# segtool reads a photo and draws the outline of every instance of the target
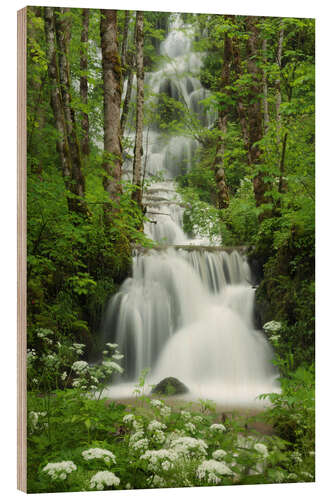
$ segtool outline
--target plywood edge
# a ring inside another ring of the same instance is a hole
[[[26,192],[27,135],[26,96],[26,79],[27,73],[26,69],[27,31],[27,8],[23,8],[17,12],[17,488],[22,491],[27,492],[27,385],[26,359],[27,345],[26,324],[27,290],[26,265],[27,261],[26,250],[26,231],[27,225]]]

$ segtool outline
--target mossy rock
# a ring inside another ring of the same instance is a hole
[[[167,377],[160,382],[152,389],[151,394],[158,394],[162,395],[167,396],[182,394],[189,392],[189,389],[181,382],[177,378],[171,377]]]

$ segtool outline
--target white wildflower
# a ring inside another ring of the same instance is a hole
[[[160,408],[160,415],[165,418],[170,416],[171,412],[171,408],[168,406],[164,406]]]
[[[186,422],[184,425],[185,430],[186,430],[191,433],[194,434],[196,432],[196,428],[194,424],[190,422]]]
[[[219,461],[220,460],[222,460],[227,454],[227,452],[221,449],[217,449],[219,450],[215,450],[212,454],[212,458]]]
[[[199,415],[195,416],[194,415],[193,420],[197,423],[203,423],[203,417]]]
[[[119,361],[120,360],[124,358],[124,355],[122,354],[114,354],[112,357],[112,359]]]
[[[72,368],[74,372],[81,374],[86,372],[89,366],[87,362],[80,360],[82,361],[77,361],[73,363]]]
[[[90,481],[90,488],[92,489],[103,490],[105,486],[108,487],[117,486],[120,484],[120,480],[113,472],[109,471],[99,471],[93,476],[92,477]]]
[[[72,386],[75,388],[79,387],[81,383],[81,380],[79,379],[74,379],[72,383]]]
[[[61,376],[61,380],[64,381],[67,377],[67,373],[68,372],[64,371]]]
[[[268,455],[268,450],[266,446],[262,443],[256,443],[254,446],[254,448],[257,452],[261,454],[266,458]]]
[[[170,447],[178,454],[183,456],[183,458],[188,458],[193,457],[198,458],[206,456],[207,452],[207,445],[202,439],[198,439],[191,437],[185,436],[187,437],[180,437],[172,441]]]
[[[219,484],[221,481],[221,476],[228,475],[233,475],[233,473],[229,467],[223,462],[218,461],[214,460],[204,460],[199,466],[197,470],[197,477],[201,480],[207,480],[211,484]]]
[[[64,461],[60,462],[54,463],[49,463],[41,470],[44,472],[48,475],[49,475],[52,480],[65,480],[69,474],[76,470],[77,468],[75,464],[71,461]]]
[[[131,446],[134,451],[139,451],[141,452],[147,450],[149,445],[148,439],[144,438],[142,439],[141,439],[132,443]]]
[[[154,420],[150,422],[148,426],[148,430],[149,432],[153,432],[157,430],[164,430],[166,429],[166,425],[156,420]]]
[[[152,486],[158,488],[160,488],[166,486],[165,480],[161,477],[158,475],[154,475],[152,478]]]
[[[135,419],[134,415],[132,414],[128,414],[123,417],[123,423],[128,424],[133,423]]]
[[[210,430],[213,431],[224,432],[226,431],[226,427],[222,424],[215,423],[210,426]]]
[[[158,472],[162,466],[163,470],[170,470],[174,465],[174,464],[178,459],[178,454],[174,450],[164,449],[158,450],[149,450],[144,453],[140,458],[141,460],[145,460],[148,462],[147,466],[148,470]]]
[[[107,368],[113,371],[116,371],[120,373],[123,373],[124,370],[123,369],[119,364],[112,361],[103,361],[103,363],[102,364]]]
[[[282,326],[283,325],[279,322],[275,321],[271,321],[266,323],[263,325],[263,330],[267,333],[274,333],[280,330]]]
[[[135,442],[143,438],[144,436],[144,431],[141,429],[139,429],[139,430],[130,436],[129,442],[130,446]]]
[[[73,347],[77,355],[82,355],[83,353],[83,349],[84,351],[85,344],[75,343],[73,343]]]
[[[118,344],[114,343],[115,344],[111,343],[106,343],[106,345],[107,347],[108,345],[109,349],[116,349],[118,346]]]
[[[163,407],[163,403],[159,400],[155,399],[151,400],[150,399],[150,403],[152,407]]]
[[[160,430],[155,430],[153,434],[151,439],[156,443],[159,444],[163,444],[166,438],[164,432]]]
[[[182,410],[180,413],[183,419],[186,420],[191,420],[192,416],[190,412]]]
[[[116,458],[114,454],[110,451],[105,449],[97,448],[90,448],[90,449],[83,451],[82,454],[83,458],[88,461],[96,459],[101,459],[107,464],[108,464],[112,461],[115,465],[116,463]]]

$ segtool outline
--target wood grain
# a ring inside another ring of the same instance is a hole
[[[17,229],[18,233],[17,242],[17,385],[17,488],[23,491],[27,491],[27,394],[26,357],[27,347],[26,324],[27,293],[26,286],[26,267],[27,263],[26,252],[26,231],[27,225],[26,192],[27,129],[26,122],[26,58],[27,36],[27,7],[17,12]]]

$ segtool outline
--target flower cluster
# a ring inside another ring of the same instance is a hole
[[[222,424],[215,423],[210,426],[210,430],[214,432],[215,431],[220,432],[224,432],[226,431],[226,427]]]
[[[162,470],[166,471],[174,467],[175,462],[179,459],[178,455],[176,451],[167,449],[161,449],[159,450],[149,450],[144,453],[140,458],[142,460],[147,461],[147,466],[148,470],[155,472]]]
[[[72,368],[73,371],[79,374],[83,374],[83,373],[87,372],[87,371],[89,367],[88,363],[85,361],[81,360],[73,363]]]
[[[213,459],[218,461],[223,460],[223,459],[227,454],[227,452],[221,449],[217,449],[219,450],[215,450],[212,454],[212,457]]]
[[[90,488],[92,489],[103,490],[105,486],[106,487],[119,486],[120,482],[120,480],[113,472],[109,471],[99,471],[93,476],[92,477],[90,481]]]
[[[274,333],[280,330],[282,326],[282,325],[280,322],[276,321],[272,321],[268,322],[263,325],[263,329],[265,332],[266,333]]]
[[[69,474],[70,474],[77,469],[76,465],[71,461],[64,461],[60,462],[54,463],[49,463],[41,470],[45,473],[53,480],[57,481],[58,480],[65,480]]]
[[[83,458],[88,461],[96,459],[102,459],[106,464],[110,464],[112,461],[115,465],[116,463],[116,458],[114,454],[110,451],[105,449],[97,448],[90,448],[90,449],[83,451],[82,454]]]
[[[214,460],[206,460],[201,463],[197,469],[197,477],[201,480],[206,480],[210,484],[217,484],[221,483],[221,480],[224,475],[233,475],[232,470],[223,462],[218,461]]]
[[[180,456],[181,456],[185,459],[190,458],[201,458],[207,455],[207,444],[202,439],[198,439],[191,437],[186,436],[177,438],[171,442],[170,447],[173,450]]]

